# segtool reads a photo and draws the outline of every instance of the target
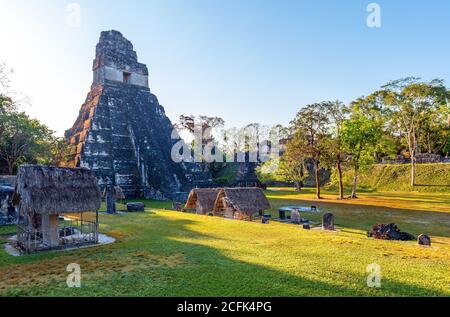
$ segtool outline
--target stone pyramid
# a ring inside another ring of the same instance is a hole
[[[88,168],[96,172],[101,188],[109,181],[121,187],[128,198],[141,197],[156,199],[176,199],[176,193],[188,191],[192,186],[186,178],[186,165],[173,162],[171,155],[172,145],[178,141],[171,138],[173,127],[157,97],[151,93],[148,83],[148,70],[145,64],[139,63],[132,44],[119,31],[107,31],[102,33],[96,48],[96,55],[93,66],[94,77],[91,89],[74,125],[65,135],[67,142],[75,147],[71,165]]]

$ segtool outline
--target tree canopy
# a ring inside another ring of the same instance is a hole
[[[14,174],[19,165],[25,163],[35,163],[57,165],[63,165],[67,158],[70,149],[63,139],[55,137],[53,132],[46,126],[35,119],[30,118],[25,112],[18,110],[20,103],[14,100],[9,94],[9,73],[3,65],[0,69],[0,85],[2,89],[0,93],[0,172]]]
[[[390,82],[367,96],[360,97],[347,106],[338,101],[328,101],[307,105],[301,108],[291,123],[284,153],[277,163],[272,178],[295,183],[297,187],[305,174],[304,164],[308,161],[313,162],[316,176],[316,184],[319,179],[318,171],[322,168],[334,170],[338,176],[339,198],[344,199],[343,191],[342,170],[351,169],[354,175],[351,197],[356,198],[358,175],[360,170],[374,163],[380,163],[399,157],[411,163],[411,187],[415,186],[415,166],[418,155],[450,156],[450,92],[442,80],[423,81],[419,78],[409,77]],[[317,196],[320,197],[320,184],[317,188]],[[264,177],[269,179],[267,172]],[[266,172],[271,170],[266,168]]]

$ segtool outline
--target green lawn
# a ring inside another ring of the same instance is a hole
[[[450,296],[450,194],[388,194],[372,193],[363,195],[359,201],[338,202],[330,194],[321,202],[314,201],[312,191],[297,193],[290,190],[267,191],[275,212],[278,206],[296,204],[307,206],[312,203],[336,214],[336,221],[340,228],[339,232],[305,231],[297,226],[275,223],[267,225],[168,211],[170,203],[148,202],[146,213],[115,215],[101,215],[101,231],[118,239],[114,244],[76,251],[52,252],[15,258],[0,250],[0,295],[65,296],[113,296],[126,295],[149,296]],[[417,234],[424,232],[432,234],[433,244],[432,248],[420,247],[414,242],[397,242],[373,240],[366,237],[364,231],[377,222],[396,222],[404,230]],[[71,263],[80,263],[82,272],[82,289],[71,289],[66,286],[66,266]],[[382,287],[378,289],[368,288],[366,268],[371,263],[380,264],[382,271]],[[0,240],[5,240],[5,235],[14,231],[14,227],[0,228]],[[314,221],[319,221],[320,214],[309,217]]]

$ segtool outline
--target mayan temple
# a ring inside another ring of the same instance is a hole
[[[155,199],[172,199],[175,194],[187,191],[192,184],[192,173],[187,173],[184,164],[175,164],[171,158],[172,145],[177,141],[171,139],[172,125],[156,96],[151,93],[148,83],[148,71],[147,66],[139,62],[133,44],[116,31],[103,31],[96,49],[96,55],[93,65],[93,84],[85,102],[82,106],[78,117],[72,128],[66,132],[65,136],[68,142],[76,148],[76,153],[73,153],[72,165],[89,168],[95,172],[102,187],[109,181],[122,188],[127,197],[143,197]]]

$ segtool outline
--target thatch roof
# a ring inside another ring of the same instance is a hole
[[[233,209],[236,211],[241,211],[249,214],[252,213],[261,212],[272,208],[262,189],[258,188],[225,188],[219,191],[215,204],[214,211],[219,212],[223,210],[228,207]]]
[[[186,209],[195,209],[198,207],[205,211],[213,211],[215,202],[220,189],[193,189],[190,193],[187,202],[185,206]]]
[[[88,211],[95,211],[99,209],[101,204],[101,195],[96,178],[93,172],[87,169],[81,168],[63,168],[35,165],[23,165],[19,167],[16,191],[16,198],[21,212],[34,212],[38,214],[73,213]]]

